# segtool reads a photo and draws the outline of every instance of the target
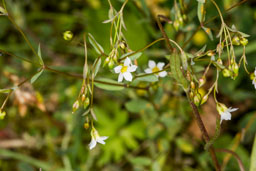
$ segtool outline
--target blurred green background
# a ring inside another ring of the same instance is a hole
[[[95,110],[98,120],[94,125],[101,135],[109,136],[105,145],[99,145],[94,149],[90,151],[88,147],[90,140],[90,130],[86,130],[83,126],[85,119],[82,115],[83,109],[71,115],[72,105],[79,93],[83,81],[45,71],[33,85],[26,83],[12,95],[5,109],[7,115],[5,119],[0,121],[0,170],[11,170],[28,171],[41,169],[46,170],[99,170],[110,171],[121,170],[206,171],[214,170],[209,154],[205,151],[200,131],[194,121],[191,109],[182,91],[174,81],[167,77],[154,84],[153,96],[149,97],[145,92],[126,89],[119,91],[106,91],[95,87]],[[15,21],[27,36],[36,50],[40,42],[43,59],[46,64],[64,72],[83,74],[84,48],[78,43],[83,41],[83,33],[90,32],[103,47],[108,54],[110,49],[109,36],[110,24],[101,23],[107,19],[109,6],[107,0],[63,0],[59,1],[29,0],[6,0],[7,7]],[[225,148],[234,150],[240,157],[246,169],[249,170],[251,152],[256,130],[256,113],[255,90],[248,75],[241,67],[238,78],[234,81],[228,78],[220,77],[218,99],[227,105],[240,108],[232,116],[232,120],[223,123],[221,135],[213,145],[217,148]],[[171,12],[174,2],[170,0],[130,0],[124,9],[124,18],[127,28],[124,32],[129,46],[134,51],[161,37],[155,18],[156,14],[162,14],[171,18]],[[246,51],[249,72],[253,72],[256,65],[255,55],[256,47],[256,2],[248,1],[229,11],[225,11],[240,0],[219,0],[217,2],[223,13],[225,21],[230,26],[234,23],[238,29],[250,35]],[[0,60],[0,88],[11,87],[34,74],[38,68],[26,62],[1,53]],[[0,49],[36,61],[36,58],[20,34],[5,16],[0,16]],[[197,1],[184,0],[187,5],[186,13],[189,21],[184,24],[184,29],[176,32],[171,24],[164,24],[167,34],[181,45],[189,38],[199,25],[197,14]],[[148,60],[168,62],[164,55],[168,55],[164,42],[160,42],[146,50],[138,61],[141,73],[146,68]],[[184,49],[192,54],[207,44],[207,49],[215,49],[218,40],[214,36],[214,40],[210,41],[204,32],[200,29]],[[216,111],[214,101],[211,96],[207,103],[200,108],[203,120],[210,135],[214,136]],[[218,152],[217,156],[227,171],[233,171],[240,170],[235,159],[222,152]],[[211,85],[215,78],[214,69],[207,74],[207,83],[201,90],[203,94]],[[206,6],[206,20],[218,14],[214,6],[209,2]],[[118,79],[116,75],[105,68],[100,70],[99,77]],[[220,27],[220,21],[218,17],[207,25],[217,34]],[[88,54],[89,66],[93,63],[97,55],[89,44]],[[73,31],[74,37],[71,41],[64,41],[63,32],[68,30]],[[123,3],[122,0],[112,0],[113,5],[118,11]],[[236,47],[236,56],[240,57],[242,53],[242,47]],[[198,75],[202,74],[203,63],[198,66]],[[1,104],[6,96],[1,94],[0,98]]]

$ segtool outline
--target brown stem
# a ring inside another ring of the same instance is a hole
[[[203,137],[206,143],[210,141],[210,138],[205,127],[201,118],[198,110],[196,106],[190,99],[189,95],[187,93],[187,97],[194,114],[195,118],[200,129],[203,135]],[[161,15],[158,15],[157,22],[158,25],[162,34],[165,39],[168,49],[170,51],[171,55],[176,49],[171,46],[169,39],[160,21]],[[210,145],[209,151],[212,159],[214,163],[215,169],[218,171],[222,170],[221,169],[216,156],[214,148],[211,146]]]

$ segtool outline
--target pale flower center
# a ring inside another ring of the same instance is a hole
[[[159,70],[159,68],[157,66],[153,68],[152,71],[153,72],[158,72]]]
[[[122,66],[121,72],[124,73],[127,71],[128,67],[129,66]]]

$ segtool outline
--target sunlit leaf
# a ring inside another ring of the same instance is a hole
[[[39,43],[38,48],[38,52],[39,62],[41,65],[45,65],[44,64],[41,54],[41,48]]]
[[[95,39],[90,33],[88,33],[89,39],[89,41],[94,48],[98,54],[100,54],[104,53],[104,49],[102,47]]]
[[[37,73],[32,77],[30,82],[31,82],[32,85],[40,76],[43,72],[45,70],[41,70],[41,71]]]

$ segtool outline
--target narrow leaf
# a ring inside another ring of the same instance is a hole
[[[42,68],[42,70],[34,75],[31,79],[31,84],[33,84],[40,76],[43,72],[44,70]]]
[[[2,93],[6,94],[12,91],[10,90],[12,89],[0,89],[0,93]]]
[[[202,27],[203,29],[206,33],[210,39],[212,41],[213,41],[213,37],[211,29],[206,27]]]
[[[204,15],[203,17],[204,11],[204,3],[200,2],[198,2],[198,6],[197,11],[198,18],[200,22],[200,23],[204,22]]]
[[[85,60],[83,70],[83,79],[85,80],[87,76],[88,69],[87,60],[87,49],[86,38],[84,34],[84,46]]]
[[[102,47],[94,38],[90,33],[88,33],[89,39],[89,41],[94,48],[98,54],[100,54],[104,53],[104,49]]]
[[[40,44],[38,46],[38,52],[39,62],[41,65],[45,65],[44,64],[41,54],[41,51]]]
[[[2,15],[7,15],[7,11],[2,7],[0,5],[0,13],[2,13]]]
[[[143,53],[139,52],[137,53],[136,53],[132,55],[129,57],[131,60],[135,60],[139,58],[142,54]]]
[[[250,171],[255,171],[256,169],[256,135],[255,135],[253,147],[252,149],[251,158]]]
[[[94,79],[95,78],[100,68],[102,62],[101,58],[97,58],[94,63],[93,65],[95,69],[93,75]]]
[[[158,77],[152,74],[153,75],[149,75],[141,74],[142,75],[138,75],[138,78],[137,76],[136,80],[148,82],[154,82],[158,81]]]

